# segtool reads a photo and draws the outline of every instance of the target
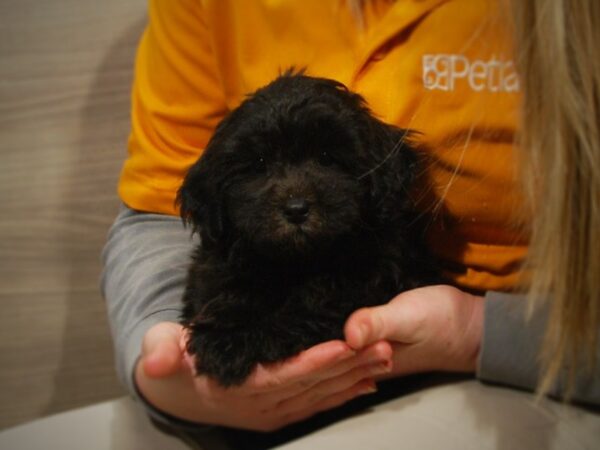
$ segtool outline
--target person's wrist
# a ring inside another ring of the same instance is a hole
[[[465,294],[468,296],[471,308],[470,314],[466,325],[465,338],[466,360],[466,365],[470,372],[475,372],[477,368],[481,348],[481,344],[483,332],[485,301],[484,297],[469,294]]]
[[[141,358],[135,366],[134,382],[138,395],[155,415],[158,414],[170,423],[174,421],[183,422],[191,425],[205,423],[206,419],[201,413],[202,407],[200,400],[196,394],[192,375],[184,370],[162,377],[150,377],[145,371]]]
[[[167,406],[163,405],[161,401],[155,402],[151,402],[147,396],[148,392],[153,397],[151,390],[145,383],[145,375],[141,364],[136,364],[134,373],[132,374],[132,378],[137,398],[141,402],[149,416],[156,421],[173,428],[192,431],[196,432],[201,431],[208,431],[215,427],[198,420],[197,416],[187,418],[181,416],[179,411],[172,410]],[[138,378],[142,380],[140,385]]]

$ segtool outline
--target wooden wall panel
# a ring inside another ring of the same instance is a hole
[[[124,394],[114,375],[111,342],[98,283],[101,268],[100,255],[107,230],[118,209],[116,182],[125,153],[129,123],[129,96],[135,50],[146,20],[145,0],[1,0],[0,5],[0,395],[0,428],[56,412]]]

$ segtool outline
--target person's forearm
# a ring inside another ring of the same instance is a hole
[[[477,373],[477,377],[483,381],[504,384],[534,391],[538,382],[540,367],[538,357],[545,329],[547,313],[543,310],[537,311],[530,320],[526,320],[526,300],[524,296],[490,292],[486,295],[485,308],[485,320]],[[572,398],[576,401],[600,405],[600,341],[598,342],[596,372],[592,374],[586,373],[581,365],[576,378]],[[560,397],[565,394],[565,378],[561,377],[549,394]]]
[[[124,206],[111,228],[103,254],[104,268],[101,283],[102,291],[107,303],[108,315],[115,347],[115,355],[119,377],[132,395],[137,395],[133,380],[134,368],[141,351],[142,339],[147,330],[156,323],[164,321],[178,321],[181,307],[181,297],[184,289],[190,252],[195,245],[190,236],[190,232],[184,229],[178,217],[136,212]]]

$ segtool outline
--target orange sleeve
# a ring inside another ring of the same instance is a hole
[[[216,125],[227,111],[224,101],[207,25],[203,18],[202,3],[198,0],[149,0],[149,22],[139,45],[135,66],[135,77],[132,94],[131,129],[128,144],[128,157],[123,168],[119,184],[119,194],[123,202],[133,209],[176,215],[175,195],[187,168],[196,160],[210,137]]]

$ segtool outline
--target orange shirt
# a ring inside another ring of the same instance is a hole
[[[365,97],[374,113],[385,121],[421,132],[419,139],[433,156],[428,169],[433,192],[442,199],[429,232],[431,247],[446,262],[447,272],[459,286],[481,290],[505,290],[514,286],[527,245],[515,224],[520,203],[513,165],[513,142],[520,88],[512,62],[510,37],[504,13],[493,0],[366,0],[361,24],[352,14],[346,0],[150,0],[150,21],[139,46],[132,98],[132,129],[129,141],[129,155],[122,172],[119,188],[121,199],[133,209],[177,215],[173,201],[187,168],[198,158],[218,122],[248,94],[271,81],[288,67],[307,67],[307,74],[337,79]]]

